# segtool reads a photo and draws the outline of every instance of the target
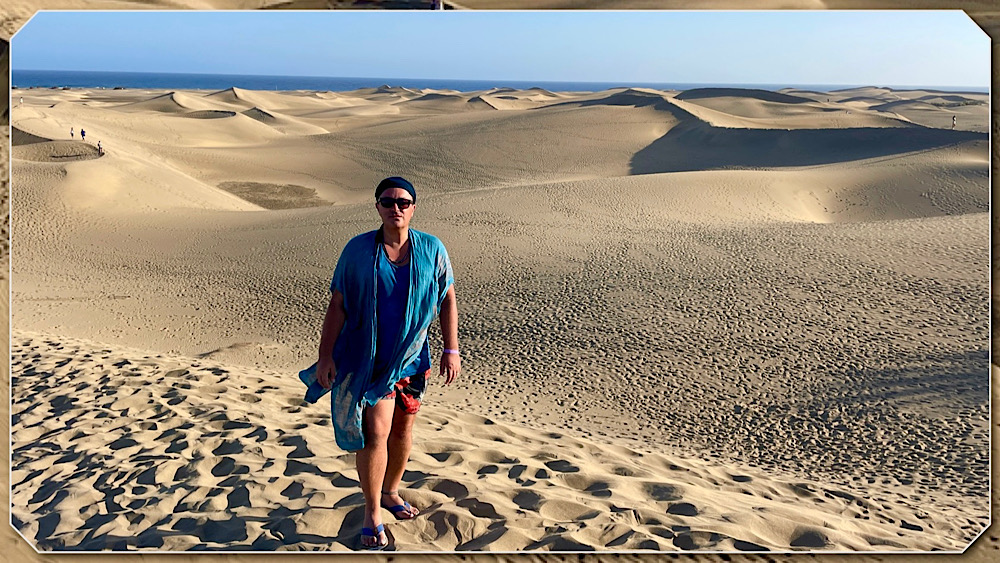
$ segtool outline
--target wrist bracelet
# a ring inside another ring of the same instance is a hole
[[[446,348],[442,351],[447,354],[452,354],[457,355],[459,354],[459,350],[455,349],[448,349]]]

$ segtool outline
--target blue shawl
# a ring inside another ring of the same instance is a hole
[[[452,267],[444,246],[439,239],[429,234],[409,229],[409,240],[411,245],[409,287],[406,310],[398,341],[391,355],[390,370],[372,382],[375,351],[378,245],[382,243],[382,228],[353,237],[345,246],[338,261],[331,284],[331,292],[335,289],[344,296],[345,322],[332,352],[337,371],[332,387],[331,411],[337,445],[348,452],[363,449],[362,411],[365,406],[371,406],[392,390],[401,377],[403,369],[416,360],[427,343],[428,328],[439,312],[447,291],[454,281]],[[316,363],[299,373],[300,380],[308,386],[306,401],[315,402],[326,392],[316,381]]]

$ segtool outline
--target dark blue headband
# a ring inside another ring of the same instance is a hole
[[[378,185],[375,192],[375,197],[378,198],[385,190],[393,188],[400,188],[408,192],[411,196],[414,202],[416,201],[416,194],[413,185],[405,179],[401,177],[390,177],[381,181]]]

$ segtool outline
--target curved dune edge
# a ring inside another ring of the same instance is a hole
[[[301,402],[303,388],[294,375],[229,366],[210,361],[138,351],[52,335],[15,331],[12,347],[12,444],[13,518],[21,533],[48,550],[156,549],[350,550],[361,523],[361,499],[351,456],[334,447],[325,408]],[[782,478],[571,437],[561,433],[503,423],[434,404],[433,391],[415,430],[415,445],[404,481],[405,496],[423,511],[415,521],[395,522],[384,515],[397,550],[667,550],[957,550],[967,541],[964,518],[955,509],[928,515],[924,507],[902,495],[866,498],[858,492]]]
[[[66,162],[97,159],[101,156],[96,146],[80,141],[44,141],[12,147],[12,157],[17,160],[40,162]]]
[[[10,140],[12,146],[20,146],[40,143],[51,142],[53,139],[35,135],[26,132],[16,127],[10,127]]]

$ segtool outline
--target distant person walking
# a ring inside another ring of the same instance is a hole
[[[74,129],[75,128],[71,127],[70,132],[71,139],[75,138],[74,137]]]
[[[102,156],[103,154],[103,150],[101,145],[101,141],[98,141],[97,146],[99,156]]]
[[[81,133],[81,140],[84,141],[85,141],[85,137],[86,133],[84,129],[81,128],[80,135]]]
[[[957,115],[953,115],[952,126],[953,131],[956,127],[957,125]]]
[[[397,519],[414,519],[420,511],[401,498],[398,491],[412,445],[412,429],[431,369],[428,330],[433,319],[439,315],[444,347],[440,362],[440,373],[450,385],[462,371],[458,345],[458,317],[452,268],[446,249],[437,237],[409,228],[417,199],[411,182],[399,177],[390,177],[377,184],[375,208],[382,222],[380,228],[354,237],[346,244],[337,263],[330,286],[331,296],[322,329],[317,363],[299,374],[303,382],[310,386],[305,399],[313,403],[328,389],[332,389],[332,422],[338,447],[356,453],[356,464],[365,505],[360,544],[366,550],[381,550],[389,544],[381,519],[381,507],[390,511]]]

